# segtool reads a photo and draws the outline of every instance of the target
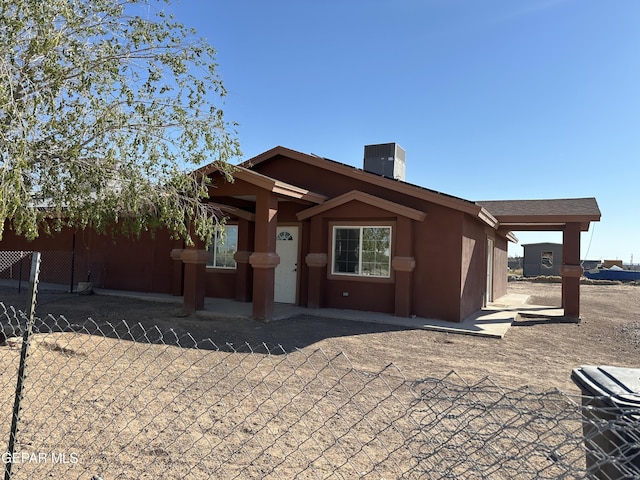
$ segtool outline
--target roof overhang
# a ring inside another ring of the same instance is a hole
[[[588,231],[591,222],[572,221],[558,222],[541,222],[539,223],[523,221],[524,222],[499,222],[499,227],[502,229],[507,229],[513,231],[562,231],[568,223],[579,223],[580,225],[581,231]]]
[[[503,232],[516,231],[563,231],[568,224],[580,224],[580,231],[588,231],[591,222],[600,221],[601,215],[596,199],[589,196],[589,198],[554,199],[536,200],[513,200],[477,202],[477,204],[490,211],[498,221],[498,229]]]

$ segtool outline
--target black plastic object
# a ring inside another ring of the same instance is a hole
[[[589,478],[611,480],[635,478],[640,480],[640,368],[627,368],[607,366],[584,366],[572,371],[571,379],[581,388],[583,395],[583,430]]]

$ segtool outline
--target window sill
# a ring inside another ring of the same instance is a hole
[[[237,268],[229,268],[219,267],[207,266],[206,269],[207,273],[217,273],[228,274],[235,273],[237,272]]]
[[[339,274],[328,273],[327,279],[331,281],[347,281],[351,282],[374,283],[394,283],[395,280],[393,276],[387,277],[371,276],[361,275]]]

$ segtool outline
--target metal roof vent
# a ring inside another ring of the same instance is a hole
[[[406,153],[404,149],[396,143],[388,143],[386,144],[366,145],[364,148],[364,170],[373,173],[401,181],[405,181],[405,157]]]

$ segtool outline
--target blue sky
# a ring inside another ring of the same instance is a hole
[[[279,145],[361,167],[364,144],[397,142],[408,152],[406,181],[471,200],[597,197],[603,219],[582,236],[582,257],[640,261],[640,3],[636,0],[373,0],[183,0],[168,7],[180,21],[197,29],[218,51],[219,71],[229,92],[222,107],[228,120],[236,121],[244,160]],[[516,233],[523,244],[541,241],[561,242],[561,233]],[[509,255],[521,254],[520,245],[510,245]]]

